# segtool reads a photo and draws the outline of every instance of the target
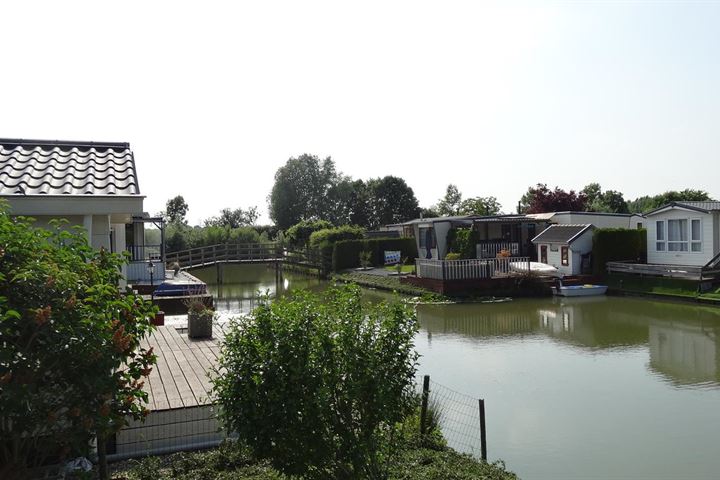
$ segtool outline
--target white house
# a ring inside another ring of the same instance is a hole
[[[0,139],[0,198],[8,202],[11,215],[34,217],[39,227],[47,227],[52,219],[67,219],[70,226],[80,226],[85,229],[91,246],[117,252],[130,251],[133,262],[123,271],[129,281],[145,280],[148,259],[158,260],[160,271],[164,271],[164,251],[162,245],[145,246],[144,223],[151,222],[162,228],[162,218],[149,218],[143,211],[144,196],[140,193],[133,154],[128,143],[54,141],[42,140]]]
[[[683,265],[688,266],[705,266],[720,254],[720,201],[704,201],[700,202],[684,201],[676,201],[661,207],[646,214],[647,222],[647,264]]]
[[[592,224],[582,224],[578,225],[552,225],[531,240],[536,247],[539,261],[556,267],[562,275],[579,275],[590,268],[590,255],[592,251],[592,232],[594,228]]]

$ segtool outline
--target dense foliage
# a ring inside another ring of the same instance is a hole
[[[675,201],[706,201],[711,199],[708,193],[702,190],[686,189],[681,191],[669,191],[653,196],[644,196],[629,202],[629,208],[631,212],[644,213],[660,207],[668,203]]]
[[[344,269],[353,268],[360,266],[360,252],[370,252],[370,263],[374,266],[384,266],[384,251],[401,251],[401,258],[417,258],[417,246],[414,238],[370,238],[372,239],[352,240],[337,241],[332,250],[332,269],[337,272]]]
[[[358,286],[330,289],[323,298],[304,292],[258,307],[250,316],[234,321],[226,336],[214,384],[215,397],[221,407],[221,417],[226,428],[237,433],[259,458],[267,458],[286,473],[306,475],[311,478],[382,478],[389,449],[393,446],[396,427],[414,408],[413,388],[417,357],[413,348],[416,323],[413,310],[399,302],[371,305],[362,301]]]
[[[345,225],[344,226],[329,228],[316,231],[311,234],[309,243],[310,247],[318,247],[322,245],[330,245],[342,240],[354,240],[363,238],[365,230],[361,227]]]
[[[183,196],[180,195],[168,200],[166,204],[166,208],[165,212],[161,212],[161,215],[165,217],[167,222],[171,224],[182,224],[186,223],[186,217],[189,207]]]
[[[220,226],[192,227],[181,224],[169,224],[166,229],[166,248],[168,253],[174,252],[186,249],[219,244],[236,244],[265,242],[270,240],[268,232],[258,233],[258,228],[249,226],[234,228]]]
[[[587,198],[584,192],[576,193],[574,190],[566,191],[557,187],[552,190],[548,188],[546,184],[542,184],[538,183],[535,187],[529,187],[528,191],[522,197],[519,204],[519,213],[538,213],[568,211],[582,211],[586,210]]]
[[[312,221],[304,220],[297,223],[285,231],[285,240],[289,246],[300,248],[306,247],[309,243],[312,234],[317,231],[333,228],[333,226],[330,222],[323,220],[318,220]]]
[[[143,405],[147,395],[142,391],[142,377],[148,375],[155,358],[151,351],[140,348],[140,341],[150,330],[154,308],[131,293],[120,293],[118,286],[123,258],[103,251],[94,251],[88,246],[86,232],[70,232],[58,225],[52,230],[35,229],[27,219],[12,218],[5,212],[0,212],[0,371],[0,479],[22,474],[23,469],[50,456],[86,453],[89,440],[97,433],[100,437],[123,426],[126,416],[141,418],[146,411]]]
[[[606,274],[606,263],[610,261],[623,261],[627,260],[635,262],[642,262],[646,261],[647,255],[647,231],[644,229],[633,229],[607,228],[605,229],[595,229],[593,233],[593,273],[601,275]]]
[[[447,238],[448,246],[448,251],[454,253],[459,254],[461,259],[467,259],[476,258],[477,254],[476,250],[476,246],[479,241],[479,232],[471,228],[453,228],[449,230]]]
[[[473,197],[464,199],[457,186],[453,184],[448,184],[445,195],[432,209],[426,209],[427,213],[435,213],[435,215],[423,215],[427,217],[444,216],[469,215],[495,215],[499,214],[501,210],[501,206],[495,197],[491,196],[487,197]]]

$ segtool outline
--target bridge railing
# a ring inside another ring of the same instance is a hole
[[[250,244],[221,244],[199,247],[166,254],[166,258],[168,262],[177,262],[181,268],[187,268],[213,264],[219,262],[246,261],[261,261],[281,259],[283,256],[283,251],[282,246],[278,243],[254,243]]]

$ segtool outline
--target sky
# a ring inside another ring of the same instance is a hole
[[[196,224],[226,208],[257,206],[267,223],[267,200],[276,170],[290,158],[306,153],[333,158],[339,171],[361,180],[395,174],[407,180],[423,207],[436,203],[451,182],[466,196],[495,196],[509,213],[529,186],[539,183],[579,190],[591,181],[624,193],[626,200],[674,189],[697,188],[720,199],[720,2],[578,2],[382,1],[346,2],[336,1],[195,2],[130,1],[116,2],[4,2],[0,7],[3,26],[0,30],[0,137],[129,142],[134,153],[146,210],[157,214],[169,198],[182,194],[189,205],[189,221]]]

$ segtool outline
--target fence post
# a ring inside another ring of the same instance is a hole
[[[423,387],[421,408],[420,425],[420,435],[424,436],[426,432],[426,422],[427,412],[429,393],[429,388],[430,376],[425,374],[423,381]]]
[[[485,410],[485,406],[484,399],[479,399],[479,411],[480,423],[481,445],[481,456],[482,460],[487,461],[487,452],[486,433]]]

